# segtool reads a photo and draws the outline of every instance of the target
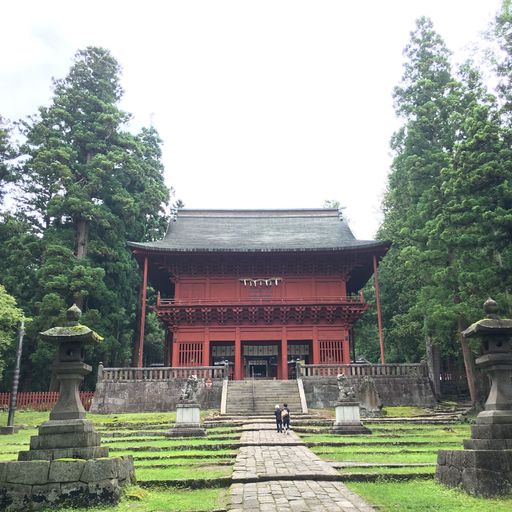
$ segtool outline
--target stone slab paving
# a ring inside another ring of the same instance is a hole
[[[231,488],[231,505],[229,509],[232,512],[356,512],[375,512],[374,508],[367,504],[363,499],[339,482],[305,481],[300,480],[296,481],[286,481],[264,482],[244,484],[234,484]]]
[[[241,443],[248,446],[242,446],[236,460],[233,472],[229,511],[234,512],[319,512],[323,511],[368,512],[376,510],[338,481],[340,475],[330,464],[324,461],[307,449],[295,433],[283,434],[264,429],[260,431],[247,431],[242,433]]]
[[[339,476],[338,472],[329,464],[319,458],[304,446],[274,446],[250,446],[241,448],[236,460],[232,477],[234,481],[248,481],[258,479],[290,479],[295,478],[299,479],[312,478],[324,479],[328,477],[332,480]]]
[[[242,427],[242,431],[263,430],[269,430],[276,431],[276,425],[275,421],[270,420],[266,422],[250,423],[244,424]]]
[[[304,445],[303,441],[292,431],[285,433],[277,433],[275,429],[264,428],[260,430],[255,430],[243,431],[240,441],[242,445],[275,445],[279,446],[284,445]]]

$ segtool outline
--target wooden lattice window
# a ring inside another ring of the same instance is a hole
[[[194,366],[202,366],[203,348],[203,343],[191,342],[189,343],[180,343],[179,348],[179,367]]]
[[[330,340],[328,341],[319,341],[320,353],[320,363],[329,364],[344,364],[343,355],[343,341],[339,340]]]

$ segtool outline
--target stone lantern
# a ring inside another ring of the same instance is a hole
[[[60,385],[60,396],[50,415],[50,419],[39,427],[37,436],[31,436],[30,450],[19,452],[18,461],[0,461],[0,509],[15,512],[53,508],[58,506],[85,507],[119,502],[122,487],[135,481],[132,456],[108,458],[108,447],[100,447],[100,434],[94,431],[92,422],[85,419],[86,413],[79,396],[79,386],[85,376],[92,370],[84,361],[84,347],[88,344],[100,343],[102,337],[78,322],[82,311],[74,304],[66,313],[67,319],[65,326],[50,329],[41,334],[43,340],[58,344],[58,361],[54,366]]]
[[[57,345],[58,355],[58,360],[54,367],[60,386],[59,399],[50,414],[50,419],[39,427],[39,435],[31,437],[30,450],[19,454],[19,460],[50,460],[63,457],[85,459],[103,457],[108,457],[108,447],[100,447],[100,435],[94,431],[92,422],[85,419],[86,413],[79,396],[79,387],[85,375],[91,372],[92,368],[84,362],[86,344],[98,344],[102,339],[99,335],[89,328],[79,323],[81,312],[78,306],[74,305],[65,312],[67,320],[64,326],[52,328],[40,334],[43,340]]]
[[[489,299],[483,304],[487,317],[473,324],[462,333],[465,338],[476,337],[480,339],[482,355],[476,360],[476,365],[490,376],[491,388],[484,410],[478,414],[475,425],[471,428],[471,439],[464,440],[464,450],[450,451],[440,450],[438,456],[436,478],[442,483],[451,487],[461,486],[468,492],[475,495],[492,496],[508,494],[512,493],[512,319],[500,319],[497,314],[498,307],[494,300]]]

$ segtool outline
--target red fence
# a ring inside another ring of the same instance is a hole
[[[17,409],[27,409],[39,411],[44,411],[51,410],[56,403],[59,397],[59,392],[21,392],[17,394]],[[80,392],[80,397],[83,405],[86,410],[90,410],[91,402],[95,392]],[[4,409],[8,409],[11,395],[10,393],[0,393],[0,410]]]

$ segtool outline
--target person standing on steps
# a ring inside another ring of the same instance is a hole
[[[281,412],[282,414],[280,406],[278,404],[275,406],[275,410],[274,413],[276,418],[276,422],[277,432],[280,433],[282,432],[282,425],[283,427]]]
[[[281,414],[283,429],[283,433],[289,434],[290,426],[290,412],[287,403],[283,403],[283,409],[281,410]]]

